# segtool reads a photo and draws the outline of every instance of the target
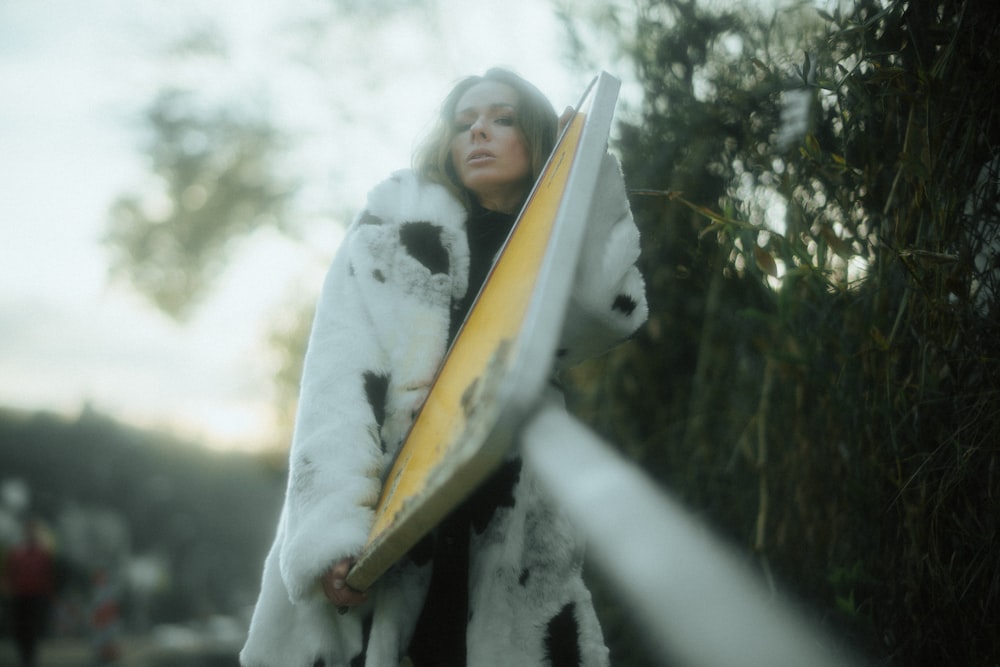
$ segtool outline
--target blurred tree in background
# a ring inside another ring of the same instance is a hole
[[[0,491],[11,484],[22,484],[28,497],[23,507],[12,507],[0,497],[0,560],[17,538],[3,532],[5,518],[16,527],[16,517],[26,509],[53,531],[60,566],[58,632],[74,635],[87,633],[89,617],[81,613],[90,603],[93,574],[104,571],[122,585],[122,610],[130,631],[145,632],[159,624],[188,622],[219,614],[242,616],[257,596],[261,562],[269,547],[283,489],[282,481],[253,456],[230,452],[222,454],[174,437],[129,427],[88,409],[74,421],[44,413],[23,413],[0,408]],[[0,597],[0,639],[9,629],[9,611]]]
[[[162,91],[144,112],[148,136],[142,151],[149,158],[150,182],[144,188],[119,196],[110,209],[106,243],[112,252],[111,275],[122,275],[165,314],[182,321],[211,287],[216,276],[226,266],[233,243],[267,224],[282,229],[286,228],[285,207],[294,188],[277,175],[276,166],[286,139],[265,117],[238,115],[230,108],[201,108],[198,97],[189,90],[171,89]]]
[[[578,370],[574,405],[595,426],[755,557],[763,570],[810,602],[821,616],[887,664],[997,664],[1000,646],[995,630],[1000,619],[998,443],[1000,439],[1000,365],[998,179],[1000,49],[997,4],[977,0],[924,2],[861,0],[843,11],[785,10],[766,20],[743,10],[715,10],[691,0],[639,0],[635,15],[618,14],[612,24],[644,90],[641,108],[621,127],[618,145],[644,239],[643,270],[648,282],[652,314],[649,324],[631,344]]]

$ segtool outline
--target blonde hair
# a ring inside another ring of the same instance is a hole
[[[549,100],[531,83],[511,71],[494,67],[481,76],[470,76],[461,80],[445,98],[434,126],[414,153],[413,167],[418,174],[431,181],[445,186],[469,209],[475,201],[473,194],[462,185],[451,159],[451,142],[454,135],[454,118],[458,101],[473,86],[488,81],[508,85],[517,93],[518,101],[516,117],[517,125],[524,137],[530,158],[532,184],[537,180],[555,144],[558,128],[558,117]]]

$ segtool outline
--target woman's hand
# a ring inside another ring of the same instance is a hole
[[[361,604],[367,600],[367,594],[349,587],[346,581],[347,574],[354,563],[354,559],[344,558],[332,565],[320,579],[325,596],[335,605],[342,610]]]
[[[567,124],[571,121],[575,113],[575,109],[571,106],[567,106],[559,118],[558,121],[559,134],[561,134],[565,128]]]

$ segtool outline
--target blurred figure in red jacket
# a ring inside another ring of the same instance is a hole
[[[25,521],[24,540],[8,552],[4,570],[4,582],[11,598],[14,636],[21,661],[22,667],[35,667],[38,646],[47,627],[51,602],[55,587],[54,567],[52,553],[43,541],[41,526],[35,519]]]

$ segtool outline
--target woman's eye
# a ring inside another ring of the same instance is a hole
[[[514,119],[511,117],[498,117],[495,122],[503,126],[514,126]]]

